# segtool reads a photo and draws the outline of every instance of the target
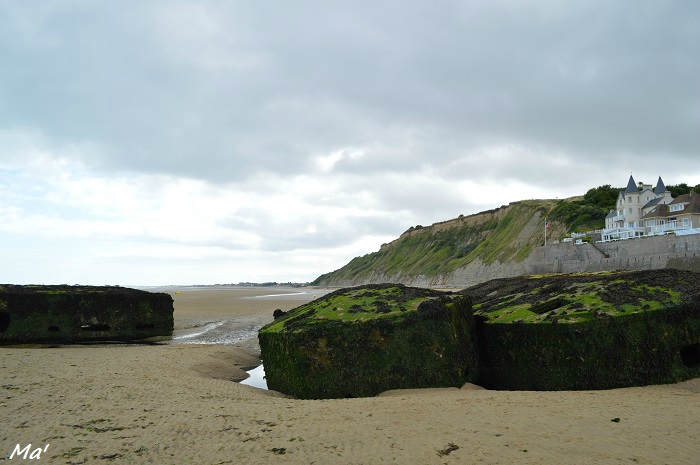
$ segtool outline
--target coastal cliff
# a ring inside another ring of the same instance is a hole
[[[318,277],[314,284],[328,286],[350,286],[388,282],[423,287],[461,287],[499,277],[523,275],[527,267],[526,259],[534,249],[544,243],[545,217],[555,206],[555,200],[531,200],[517,202],[496,209],[458,218],[424,227],[418,226],[410,228],[397,239],[381,246],[379,251],[355,258],[342,268]],[[556,237],[566,234],[566,225],[551,221],[548,235]],[[471,276],[478,276],[479,281],[472,281]]]
[[[384,283],[399,283],[410,286],[453,289],[459,289],[494,279],[545,273],[568,273],[619,270],[645,270],[671,268],[700,272],[700,235],[680,236],[661,236],[597,244],[559,243],[558,239],[566,236],[569,226],[563,222],[548,219],[550,226],[547,230],[548,244],[544,246],[545,216],[550,217],[557,203],[553,200],[530,200],[511,203],[497,209],[438,223],[425,227],[419,226],[411,228],[394,241],[382,245],[379,251],[355,258],[338,270],[319,276],[312,284],[333,287],[343,287]]]

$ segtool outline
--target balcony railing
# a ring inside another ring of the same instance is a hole
[[[648,234],[651,235],[662,234],[666,232],[690,228],[690,225],[683,225],[683,223],[676,220],[673,220],[666,223],[666,224],[647,227],[649,228]]]
[[[641,237],[645,232],[645,228],[641,227],[628,227],[626,228],[614,228],[606,229],[602,230],[601,237],[601,242],[606,242],[614,240],[624,240],[631,239],[637,237]]]

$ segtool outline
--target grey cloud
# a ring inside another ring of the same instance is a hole
[[[259,251],[277,251],[301,249],[325,249],[334,248],[350,244],[365,235],[387,235],[391,236],[399,234],[404,226],[401,222],[397,221],[395,215],[388,213],[382,216],[364,216],[356,214],[349,214],[337,219],[332,219],[322,216],[310,216],[301,212],[297,221],[280,221],[273,212],[250,208],[240,210],[233,216],[219,222],[220,227],[237,231],[251,231],[260,238]]]
[[[335,173],[414,172],[421,163],[438,167],[458,160],[463,152],[496,142],[547,148],[544,159],[562,151],[603,167],[614,154],[631,153],[648,160],[666,153],[686,162],[697,154],[699,48],[698,6],[691,2],[535,2],[446,2],[438,6],[415,2],[306,2],[262,4],[200,2],[195,10],[181,2],[123,3],[117,8],[100,2],[67,3],[35,15],[29,6],[5,6],[0,53],[10,72],[0,77],[0,126],[19,125],[40,129],[50,138],[94,142],[109,148],[95,162],[107,169],[168,173],[234,183],[261,171],[291,174],[313,170],[310,157],[348,147],[373,147],[367,159],[340,161]],[[519,174],[500,166],[492,175],[532,182],[531,170],[524,166]]]

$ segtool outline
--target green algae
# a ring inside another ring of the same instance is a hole
[[[480,346],[481,385],[497,389],[548,390],[602,389],[674,382],[700,376],[700,274],[677,270],[656,270],[650,272],[630,271],[510,278],[483,283],[461,291],[473,298]]]
[[[339,290],[296,309],[260,330],[259,340],[269,388],[300,398],[330,398],[371,396],[390,389],[460,386],[476,379],[478,373],[473,316],[468,298],[461,295],[395,285],[381,285]]]
[[[55,342],[65,342],[111,340],[131,340],[173,334],[173,299],[167,294],[150,292],[113,286],[70,286],[66,285],[46,286],[33,285],[29,286],[3,285],[0,289],[0,343]]]
[[[552,289],[552,284],[545,284],[546,280],[556,279],[556,275],[546,275],[530,276],[524,279],[534,280],[529,291],[493,295],[474,306],[475,313],[484,316],[491,323],[578,323],[591,321],[600,316],[614,317],[647,311],[661,310],[678,305],[681,300],[681,293],[670,288],[639,283],[632,279],[617,278],[607,282],[599,279],[604,276],[614,276],[609,272],[604,275],[600,273],[568,275],[580,278]],[[538,311],[549,306],[554,308],[546,311]]]
[[[421,302],[425,301],[428,297],[418,297],[410,298],[403,295],[401,286],[390,286],[381,289],[373,288],[360,288],[347,290],[342,293],[333,293],[323,298],[297,308],[280,320],[266,327],[264,331],[277,332],[283,329],[297,318],[303,315],[303,324],[308,325],[318,323],[323,320],[328,320],[348,322],[363,322],[379,318],[395,318],[405,312],[412,312],[416,310]]]

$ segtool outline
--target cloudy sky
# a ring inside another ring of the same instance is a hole
[[[309,281],[389,242],[406,229],[477,212],[521,199],[569,197],[603,184],[624,186],[631,171],[637,180],[653,183],[660,174],[667,184],[700,182],[700,3],[693,1],[440,1],[195,1],[0,0],[0,282],[140,285],[229,283],[243,281]]]

